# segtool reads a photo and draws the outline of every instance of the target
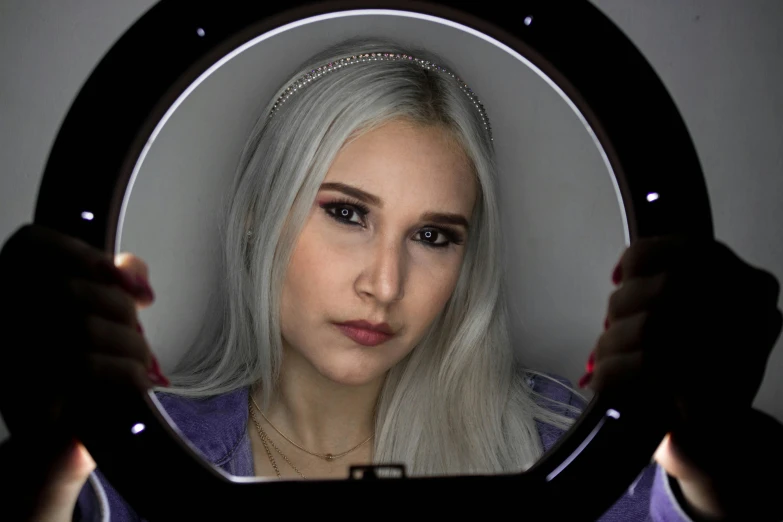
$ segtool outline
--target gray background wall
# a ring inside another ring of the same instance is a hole
[[[716,236],[752,264],[765,267],[783,280],[783,213],[776,201],[783,192],[783,97],[781,93],[783,42],[776,25],[783,15],[783,2],[769,1],[697,0],[598,0],[594,2],[634,41],[667,85],[691,132],[704,169],[714,214]],[[609,273],[621,250],[623,239],[619,207],[612,201],[613,189],[594,152],[585,146],[584,135],[573,134],[564,150],[580,150],[579,155],[558,157],[550,145],[548,160],[529,161],[531,170],[548,168],[555,175],[532,177],[516,187],[522,202],[512,216],[532,225],[524,230],[514,230],[520,240],[510,242],[525,265],[511,284],[521,297],[513,304],[525,327],[515,331],[532,366],[578,379],[591,340],[599,334],[609,287]],[[22,223],[30,220],[44,162],[59,126],[80,86],[109,47],[154,2],[149,0],[41,0],[34,2],[4,0],[0,5],[0,99],[0,239],[4,241]],[[193,207],[166,207],[168,215],[178,216],[158,231],[155,241],[143,241],[154,212],[161,214],[165,200],[161,178],[140,176],[130,203],[122,246],[149,261],[159,302],[141,317],[155,346],[168,346],[176,335],[164,326],[183,302],[193,302],[187,279],[177,279],[173,256],[154,245],[186,237],[173,251],[192,254],[199,235],[180,226],[194,213]],[[778,342],[755,406],[783,420],[783,350]],[[192,113],[176,114],[145,166],[151,171],[172,163],[173,155],[165,156],[164,145],[179,141]],[[590,160],[585,180],[576,188],[564,162],[554,167],[550,161],[581,161]],[[218,85],[219,77],[188,101],[196,109]],[[191,332],[199,313],[176,316],[186,334]],[[567,114],[560,111],[562,125],[548,129],[552,136],[574,127]],[[207,185],[189,184],[184,201],[194,201]],[[533,243],[542,247],[537,258],[518,246]],[[160,353],[165,367],[176,358],[176,350]],[[555,276],[542,283],[541,269],[554,266]],[[717,376],[715,386],[731,386],[731,376]],[[570,201],[541,200],[542,193],[561,198],[573,194]],[[479,89],[492,116],[487,85]],[[246,89],[232,100],[252,99],[253,91]],[[239,134],[248,122],[232,119]],[[196,140],[208,140],[211,136],[193,131]],[[545,140],[544,129],[528,138]],[[190,261],[190,273],[203,269]],[[559,296],[576,296],[564,305]],[[570,216],[589,216],[581,222]],[[6,436],[0,421],[0,440]],[[22,371],[4,367],[0,372]],[[242,104],[232,106],[238,115]],[[561,253],[572,252],[564,262]]]

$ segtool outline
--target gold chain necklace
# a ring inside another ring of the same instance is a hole
[[[282,478],[279,469],[273,456],[268,446],[267,442],[273,446],[273,447],[293,469],[302,479],[307,479],[290,460],[282,452],[266,434],[257,420],[253,411],[253,406],[249,402],[248,404],[251,417],[256,426],[264,448],[266,452],[271,465],[275,471],[278,478]]]
[[[313,456],[315,456],[327,461],[332,461],[349,454],[368,442],[373,438],[374,433],[369,437],[357,445],[345,452],[335,455],[329,453],[325,454],[314,453],[300,446],[287,437],[276,428],[263,413],[251,394],[250,398],[252,402],[269,425],[282,437],[294,446],[303,451]]]

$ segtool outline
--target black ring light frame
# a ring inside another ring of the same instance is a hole
[[[121,203],[132,171],[144,146],[161,117],[190,84],[219,59],[249,40],[283,25],[319,14],[370,8],[421,13],[456,22],[486,34],[520,53],[548,76],[579,109],[603,148],[616,178],[626,212],[631,240],[672,233],[713,238],[711,213],[700,165],[687,129],[670,96],[646,60],[616,26],[587,1],[549,0],[521,0],[489,6],[480,2],[351,1],[324,2],[183,2],[164,0],[145,14],[112,48],[88,79],[67,115],[49,157],[38,198],[34,222],[74,236],[113,254]],[[464,514],[467,499],[480,501],[483,513],[521,505],[533,519],[594,520],[611,506],[647,464],[668,429],[668,400],[639,382],[621,391],[598,393],[578,421],[538,463],[524,473],[489,476],[413,477],[380,479],[367,472],[359,479],[324,481],[288,481],[229,478],[198,457],[165,420],[150,394],[105,397],[100,416],[73,418],[73,428],[112,484],[141,515],[151,520],[232,519],[259,511],[273,515],[278,504],[288,513],[322,515],[344,504],[359,512],[406,515],[412,506],[444,515]],[[294,504],[269,502],[264,499],[302,499]],[[131,432],[140,422],[146,428],[136,434]],[[659,199],[649,202],[646,195],[657,192]]]

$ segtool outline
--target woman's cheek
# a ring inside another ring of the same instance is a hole
[[[409,288],[417,290],[422,293],[419,309],[421,318],[426,320],[427,326],[438,315],[445,306],[452,294],[459,276],[459,265],[455,265],[453,258],[444,262],[433,262],[430,258],[429,263],[416,265],[411,272],[417,274],[410,282]]]
[[[313,233],[319,249],[323,249],[324,252],[335,257],[345,257],[357,254],[357,249],[361,248],[367,241],[368,235],[366,230],[359,227],[352,227],[348,225],[342,225],[331,220],[331,218],[325,217],[318,220],[313,229]]]

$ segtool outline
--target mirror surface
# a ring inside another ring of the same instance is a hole
[[[377,13],[315,19],[280,31],[233,56],[204,79],[174,109],[140,161],[128,192],[116,250],[135,254],[146,262],[157,301],[139,314],[148,340],[167,375],[172,373],[193,344],[206,339],[202,326],[225,314],[214,299],[221,293],[222,215],[230,198],[239,158],[255,124],[274,95],[309,57],[342,40],[361,36],[384,37],[440,55],[480,98],[491,123],[498,173],[498,196],[503,256],[476,258],[478,268],[494,262],[505,274],[502,300],[508,308],[508,338],[519,366],[537,373],[517,371],[523,396],[560,414],[579,415],[542,397],[569,402],[570,391],[543,373],[575,388],[588,355],[601,332],[611,286],[610,273],[627,242],[627,228],[615,181],[597,141],[567,99],[539,72],[517,54],[474,32],[407,13]],[[522,398],[516,412],[499,420],[501,407],[485,409],[478,388],[502,389],[502,380],[456,380],[453,368],[483,360],[482,356],[451,354],[432,375],[442,376],[428,383],[400,384],[390,399],[376,401],[378,390],[347,370],[365,371],[365,377],[397,356],[405,343],[395,338],[372,347],[359,345],[335,328],[309,357],[296,350],[284,357],[283,388],[268,384],[269,403],[256,388],[251,392],[268,419],[255,410],[256,423],[248,417],[247,386],[197,399],[159,393],[160,405],[185,439],[211,463],[232,475],[296,478],[347,478],[349,465],[371,463],[374,453],[408,455],[407,475],[486,472],[493,464],[474,455],[498,454],[501,434],[517,448],[529,441],[530,451],[507,450],[520,472],[534,463],[529,457],[550,447],[565,429],[540,420],[529,425],[533,410]],[[389,241],[419,212],[456,210],[469,191],[446,156],[438,134],[396,133],[366,135],[328,176],[345,183],[362,179],[350,165],[372,165],[372,158],[390,158],[391,143],[401,145],[400,165],[425,160],[430,175],[410,183],[388,177],[394,168],[376,161],[379,170],[368,173],[363,187],[390,202],[363,232],[326,222],[322,199],[344,194],[321,191],[316,199],[309,238],[310,256],[294,257],[299,270],[291,295],[311,297],[292,305],[285,328],[299,339],[314,338],[291,321],[324,311],[307,307],[334,292],[334,316],[344,320],[384,315],[407,337],[439,301],[453,253],[428,251],[420,244]],[[440,400],[421,395],[435,380],[442,385]],[[539,443],[520,435],[525,424],[535,427]],[[351,361],[328,366],[331,355],[340,352]],[[429,228],[417,226],[405,237],[421,239]],[[331,245],[317,264],[318,238]],[[332,460],[311,453],[340,455],[363,442],[357,449]],[[369,402],[375,405],[376,422],[367,415]],[[450,437],[447,444],[432,443],[443,433]],[[434,158],[422,153],[425,144],[433,146]],[[267,350],[262,339],[253,339],[259,350]],[[210,387],[206,374],[196,386]],[[402,245],[391,253],[380,245]],[[398,340],[391,356],[381,354]],[[357,238],[372,231],[376,240]],[[332,212],[351,212],[345,207],[332,207]],[[341,248],[345,265],[335,262]],[[433,456],[429,444],[442,448]],[[319,90],[317,81],[304,89]],[[326,361],[318,370],[312,361]],[[590,391],[578,391],[589,401]]]

